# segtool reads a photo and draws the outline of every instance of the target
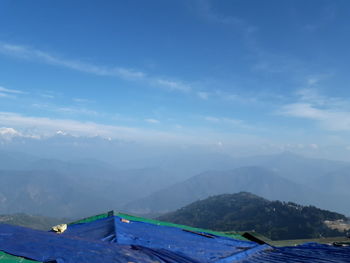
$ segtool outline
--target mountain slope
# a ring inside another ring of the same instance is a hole
[[[207,197],[213,195],[228,193],[235,193],[243,191],[252,192],[257,194],[265,198],[286,201],[292,201],[308,205],[312,204],[342,212],[350,212],[345,200],[340,197],[330,196],[326,194],[316,192],[308,187],[297,184],[279,176],[272,171],[261,167],[243,167],[228,171],[214,171],[202,173],[180,183],[178,183],[159,191],[145,198],[134,201],[127,204],[123,209],[129,212],[142,214],[147,213],[162,213],[172,211],[190,203]],[[344,202],[338,201],[343,200]]]
[[[324,223],[325,220],[347,220],[344,215],[323,210],[310,206],[306,207],[292,203],[285,203],[278,201],[270,201],[249,193],[242,192],[237,194],[227,194],[210,197],[204,200],[198,201],[191,204],[178,210],[159,217],[160,220],[168,221],[179,224],[183,224],[197,227],[222,231],[251,231],[253,230],[274,240],[283,239],[316,238],[323,236],[337,236],[345,234],[328,228]]]
[[[320,190],[324,189],[331,193],[338,193],[345,194],[349,195],[350,191],[350,166],[346,167],[327,174],[316,179],[313,183],[313,187],[316,189],[320,189]]]
[[[257,166],[266,168],[274,171],[283,177],[294,182],[303,184],[307,183],[311,183],[317,178],[333,172],[343,168],[349,166],[350,164],[345,162],[314,158],[310,158],[288,152],[283,152],[279,154],[269,155],[253,156],[242,158],[235,159],[234,162],[236,167],[251,166]]]
[[[74,220],[64,219],[66,218],[60,219],[48,217],[31,215],[21,213],[19,214],[0,215],[0,223],[2,223],[16,225],[42,230],[48,230],[53,226],[59,224],[69,222]]]
[[[74,170],[66,169],[65,163],[61,166],[61,162],[55,162],[55,170],[45,170],[41,169],[37,170],[18,171],[10,170],[0,170],[0,213],[6,214],[11,213],[23,213],[47,215],[62,217],[66,216],[73,217],[85,216],[114,209],[118,209],[125,203],[138,198],[142,198],[153,192],[169,185],[172,181],[167,179],[166,173],[158,169],[138,169],[122,171],[110,171],[105,172],[101,168],[100,172],[93,173],[84,173],[84,169],[76,165]],[[49,169],[51,165],[43,168]],[[150,186],[145,188],[145,183]]]

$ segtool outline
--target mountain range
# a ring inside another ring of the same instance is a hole
[[[265,199],[247,192],[242,192],[235,194],[228,194],[213,196],[203,200],[192,203],[176,211],[160,216],[158,219],[175,223],[180,224],[188,225],[196,227],[221,231],[254,231],[267,237],[274,240],[317,238],[335,236],[345,236],[345,233],[329,228],[325,223],[326,220],[332,221],[341,220],[345,221],[348,219],[344,215],[324,210],[319,209],[313,206],[303,206],[291,202],[269,201]]]
[[[299,184],[280,176],[274,171],[261,167],[243,167],[227,171],[212,171],[199,174],[184,181],[170,186],[154,193],[145,198],[128,203],[123,209],[133,213],[145,214],[150,213],[165,213],[181,207],[192,202],[214,195],[226,193],[236,193],[242,191],[246,191],[251,192],[271,200],[292,201],[307,205],[316,205],[324,208],[342,212],[348,214],[350,213],[350,209],[347,204],[347,195],[334,194],[318,191],[313,187],[306,185]]]
[[[350,215],[350,209],[346,201],[350,195],[347,190],[350,175],[349,171],[350,164],[343,162],[308,158],[289,153],[283,153],[274,155],[234,158],[222,153],[184,154],[173,153],[162,157],[149,155],[148,166],[140,167],[123,166],[116,155],[116,162],[112,162],[93,158],[84,158],[67,160],[48,157],[38,153],[37,156],[19,152],[8,151],[3,149],[0,153],[0,214],[24,212],[59,217],[82,217],[113,209],[133,213],[155,215],[168,212],[212,195],[249,191],[271,200],[293,201],[306,205],[313,205]]]

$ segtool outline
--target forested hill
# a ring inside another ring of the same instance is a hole
[[[59,219],[50,217],[40,216],[30,215],[22,213],[16,213],[18,214],[14,214],[0,215],[0,223],[2,223],[16,225],[42,230],[48,230],[53,226],[58,224],[68,222],[73,220],[69,219]]]
[[[311,206],[303,206],[290,202],[270,201],[252,194],[245,192],[234,194],[226,194],[209,197],[207,199],[195,202],[176,211],[164,215],[158,218],[161,220],[203,228],[222,231],[255,231],[273,240],[309,238],[316,238],[330,236],[340,236],[345,234],[329,228],[324,224],[324,220],[336,220],[341,219],[346,220],[345,216],[340,214],[321,209]]]

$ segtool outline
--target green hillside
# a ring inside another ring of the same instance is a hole
[[[16,225],[42,230],[48,230],[53,226],[59,224],[63,222],[70,221],[67,219],[60,219],[48,217],[31,215],[26,214],[22,213],[17,213],[19,214],[1,215],[0,216],[0,223],[2,223]]]
[[[178,210],[159,217],[158,219],[175,223],[188,225],[196,227],[211,229],[219,231],[255,231],[273,240],[310,238],[314,238],[336,236],[344,235],[344,233],[328,228],[324,223],[325,220],[336,220],[340,219],[347,220],[345,216],[340,214],[321,209],[311,206],[303,206],[290,202],[270,201],[252,194],[246,192],[242,192],[237,194],[226,194],[209,197],[207,199],[195,202]]]

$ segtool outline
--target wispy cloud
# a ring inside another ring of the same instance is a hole
[[[24,59],[33,60],[48,64],[60,66],[74,70],[97,75],[104,76],[112,76],[124,78],[129,79],[136,79],[143,78],[147,75],[142,72],[124,68],[118,67],[108,67],[98,66],[90,63],[86,63],[78,60],[73,60],[60,57],[40,50],[18,45],[9,44],[5,43],[0,43],[0,53]]]
[[[57,112],[59,112],[67,114],[80,114],[92,116],[96,116],[100,115],[97,111],[91,110],[84,108],[65,107],[64,107],[58,107],[54,109]]]
[[[4,93],[17,94],[24,94],[24,92],[19,90],[12,89],[8,89],[1,86],[0,87],[0,92]]]
[[[199,128],[191,129],[181,126],[173,127],[169,130],[160,130],[157,125],[157,129],[153,128],[147,128],[133,127],[114,125],[109,125],[88,121],[79,121],[70,119],[27,116],[21,114],[8,112],[0,112],[0,127],[10,127],[20,132],[22,136],[36,138],[43,138],[55,135],[59,132],[62,134],[67,134],[79,137],[83,136],[90,137],[99,136],[104,138],[108,138],[135,142],[150,143],[155,144],[160,143],[164,144],[187,145],[205,145],[209,147],[214,144],[216,145],[218,141],[229,144],[241,144],[244,142],[250,142],[261,139],[253,135],[235,133],[233,129],[228,133],[224,133],[205,128]],[[156,125],[158,120],[153,119],[147,119]],[[231,122],[233,120],[224,120]]]
[[[340,111],[332,109],[320,109],[313,105],[304,103],[297,103],[293,104],[285,105],[280,112],[285,115],[318,121],[318,122],[324,129],[332,131],[350,131],[350,111]]]
[[[55,97],[53,95],[47,94],[40,94],[41,97],[50,99],[54,99]]]
[[[323,81],[327,79],[328,79],[334,75],[333,73],[320,73],[316,74],[311,74],[306,77],[306,85],[310,87],[316,86],[322,82]]]
[[[88,103],[93,102],[89,99],[81,98],[74,98],[73,101],[77,103]]]
[[[211,1],[205,0],[201,0],[203,1],[197,1],[196,8],[200,16],[207,20],[211,22],[229,26],[231,26],[248,34],[252,33],[257,30],[257,26],[253,26],[248,23],[243,19],[237,16],[233,16],[233,15],[230,16],[219,13],[215,11],[212,5]]]
[[[208,93],[210,92],[199,91],[201,92],[197,92],[197,96],[202,99],[205,100],[207,100],[208,99],[210,94]]]
[[[350,107],[350,102],[343,99],[344,98],[326,96],[319,93],[317,89],[313,88],[304,88],[306,89],[301,89],[296,92],[297,97],[298,95],[298,100],[303,103],[308,103],[312,105],[329,107],[341,109],[342,108]]]
[[[48,112],[48,111],[62,114],[63,116],[72,115],[84,115],[92,117],[101,116],[105,115],[104,114],[100,112],[83,107],[68,106],[54,105],[56,104],[46,103],[32,103],[31,106],[38,109],[42,109]]]
[[[166,141],[164,142],[177,140],[190,141],[194,138],[190,139],[183,135],[169,132],[164,132],[156,130],[110,125],[96,123],[91,121],[86,122],[68,119],[63,119],[40,117],[25,116],[20,114],[7,112],[0,112],[0,126],[5,127],[11,127],[14,129],[19,130],[34,131],[35,135],[46,136],[51,136],[57,133],[58,130],[76,136],[99,136],[107,138],[110,138],[141,141],[159,141],[157,142]]]
[[[0,87],[0,97],[7,98],[14,98],[17,96],[15,95],[25,94],[25,92],[18,90],[5,88],[1,86]]]
[[[156,119],[148,118],[149,119],[145,119],[145,123],[146,122],[153,124],[159,124],[160,122],[160,121]]]
[[[115,77],[131,81],[141,81],[149,85],[163,88],[172,91],[187,92],[191,90],[190,85],[185,83],[182,81],[177,81],[157,76],[152,76],[142,71],[121,67],[112,67],[97,65],[77,60],[69,59],[40,50],[29,47],[0,42],[0,53],[6,55],[23,59],[30,60],[51,65],[58,66],[81,72],[92,74],[99,76],[106,76]]]
[[[332,131],[350,131],[350,102],[340,98],[332,97],[328,97],[320,95],[315,89],[305,89],[298,92],[299,97],[297,102],[284,105],[280,110],[279,114],[294,117],[312,120],[316,122],[324,129]]]
[[[152,81],[154,84],[159,86],[164,87],[169,90],[174,90],[178,91],[187,92],[191,91],[192,88],[188,85],[181,82],[168,80],[160,78],[154,78]]]
[[[251,129],[252,127],[244,122],[243,120],[231,118],[224,117],[206,116],[205,115],[204,120],[205,120],[212,123],[228,125],[233,127],[247,129]]]

